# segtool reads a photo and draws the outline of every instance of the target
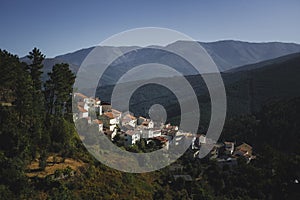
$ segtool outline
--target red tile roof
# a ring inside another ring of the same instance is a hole
[[[169,141],[164,137],[160,136],[152,138],[160,141],[160,142],[165,143]]]
[[[83,113],[84,112],[89,112],[83,108],[84,107],[78,106],[78,110]]]
[[[75,97],[87,98],[89,98],[81,93],[74,93]]]
[[[92,121],[96,123],[98,124],[102,124],[104,123],[100,120],[96,119]]]
[[[127,135],[131,135],[131,136],[135,134],[136,132],[133,130],[128,130],[125,132]]]
[[[115,118],[112,112],[105,112],[104,115],[106,116],[110,119],[114,119]]]

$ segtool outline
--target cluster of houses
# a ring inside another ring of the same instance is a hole
[[[163,124],[141,116],[136,118],[132,113],[126,112],[122,112],[112,108],[112,106],[108,103],[101,102],[99,98],[88,97],[80,93],[74,93],[74,99],[77,104],[77,112],[74,112],[73,120],[84,119],[90,124],[95,124],[97,127],[99,132],[104,133],[110,140],[114,141],[115,136],[118,134],[124,138],[124,145],[127,146],[134,145],[143,138],[147,140],[147,144],[153,141],[168,149],[169,143],[173,141],[176,145],[182,137],[194,137],[191,149],[195,150],[194,157],[200,157],[199,153],[201,146],[208,145],[212,149],[208,155],[210,159],[215,159],[219,165],[236,165],[238,157],[244,157],[249,162],[256,157],[252,153],[252,147],[248,144],[244,143],[238,146],[233,142],[218,143],[214,141],[202,134],[193,135],[193,134],[186,133],[178,129],[178,126],[174,126],[170,124]]]
[[[76,102],[77,106],[73,116],[74,121],[81,119],[85,119],[90,124],[94,124],[98,126],[98,131],[104,133],[112,142],[117,134],[124,138],[124,145],[127,146],[133,145],[143,138],[147,140],[147,144],[151,142],[157,143],[164,147],[168,148],[170,142],[178,131],[178,126],[173,126],[170,124],[165,125],[161,123],[152,121],[152,120],[141,116],[136,118],[132,113],[128,112],[122,112],[112,108],[112,106],[108,103],[101,102],[99,98],[88,97],[80,93],[74,93],[74,102]]]
[[[218,165],[222,167],[222,166],[227,165],[232,166],[237,165],[237,159],[241,157],[245,159],[248,164],[252,159],[255,159],[255,155],[253,155],[252,145],[251,147],[248,143],[243,143],[241,144],[236,146],[236,142],[230,142],[226,141],[221,143],[217,143],[211,140],[204,135],[202,134],[198,134],[194,139],[192,145],[192,149],[194,149],[195,150],[194,157],[200,157],[200,154],[199,154],[201,146],[203,146],[207,145],[212,149],[208,155],[209,159],[213,159],[217,161]]]

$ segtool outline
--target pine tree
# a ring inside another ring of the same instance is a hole
[[[30,125],[30,129],[32,140],[31,150],[33,157],[37,150],[38,152],[45,151],[49,147],[50,143],[50,139],[49,134],[44,125],[46,124],[45,117],[45,100],[42,89],[42,80],[41,80],[43,64],[42,63],[45,57],[40,51],[39,49],[35,48],[27,56],[30,60],[30,64],[27,65],[27,68],[30,74],[32,81],[33,92],[32,93],[32,116]]]
[[[32,93],[33,95],[33,89],[32,80],[29,73],[25,69],[25,65],[26,64],[22,63],[17,77],[16,86],[16,98],[14,103],[16,107],[16,110],[19,114],[19,122],[28,128],[30,121],[31,116],[32,118],[33,106],[33,98]]]
[[[69,68],[69,65],[64,63],[60,63],[62,64],[58,64],[54,65],[52,70],[49,74],[48,72],[49,78],[50,79],[46,82],[45,87],[45,94],[48,107],[47,109],[49,113],[53,114],[57,116],[61,116],[66,117],[66,114],[70,114],[72,111],[72,100],[71,96],[75,79],[75,76]]]
[[[42,90],[41,89],[42,83],[41,78],[43,65],[42,63],[45,58],[45,54],[44,56],[40,51],[40,50],[35,47],[29,54],[27,57],[31,60],[31,64],[28,65],[28,69],[31,75],[33,81],[33,85],[36,91]]]

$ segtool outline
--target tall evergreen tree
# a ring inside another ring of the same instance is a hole
[[[45,151],[48,147],[50,143],[50,139],[49,134],[45,127],[45,99],[42,90],[42,80],[41,80],[43,64],[42,63],[45,57],[40,51],[39,49],[35,48],[26,56],[30,59],[30,63],[26,66],[29,72],[32,80],[33,85],[32,100],[32,109],[31,128],[30,132],[32,133],[33,142],[31,151],[34,155],[36,151],[40,153]],[[47,155],[44,152],[43,155]]]
[[[72,95],[73,85],[75,80],[75,76],[71,70],[69,69],[69,65],[64,63],[60,63],[62,64],[58,64],[54,65],[52,70],[49,74],[48,72],[49,78],[50,79],[46,82],[45,87],[45,95],[48,107],[47,109],[49,114],[50,113],[51,113],[57,116],[67,117],[66,116],[66,115],[71,113],[72,111],[72,102],[71,93]]]
[[[35,47],[29,54],[27,57],[31,60],[31,62],[28,66],[29,71],[31,75],[33,81],[33,85],[36,91],[41,90],[42,83],[41,78],[43,65],[42,63],[45,58],[45,54],[44,56],[40,51],[40,50]]]
[[[47,108],[47,118],[51,123],[49,130],[51,129],[51,137],[52,147],[54,143],[57,148],[56,150],[65,150],[65,152],[68,152],[70,147],[72,137],[74,133],[74,128],[71,123],[72,115],[72,96],[71,94],[73,89],[72,88],[75,80],[75,76],[69,68],[69,65],[64,63],[53,65],[52,72],[48,73],[49,77],[45,84],[45,97]],[[49,124],[47,122],[46,126]]]
[[[6,103],[10,103],[12,102],[14,98],[14,94],[16,87],[16,78],[18,77],[19,62],[18,57],[13,55],[6,51],[4,50],[3,52],[0,48],[0,74],[1,72],[0,80],[1,84],[0,85],[0,101]]]
[[[14,104],[15,102],[16,109],[19,114],[19,123],[21,123],[27,127],[28,127],[33,113],[33,98],[32,93],[33,95],[33,89],[32,80],[29,73],[25,69],[25,64],[23,63],[22,62],[21,67],[18,71],[18,74],[16,84],[16,98]]]

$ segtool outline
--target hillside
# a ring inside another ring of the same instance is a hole
[[[259,66],[259,68],[255,68],[244,67],[248,70],[242,70],[243,66],[236,72],[226,73],[222,73],[222,75],[227,95],[227,112],[228,116],[232,116],[260,111],[261,106],[271,100],[285,98],[300,97],[300,92],[298,88],[300,87],[300,54],[293,54],[291,55],[277,59],[255,64],[254,66]],[[175,96],[172,92],[156,85],[146,85],[134,92],[130,102],[130,107],[136,115],[148,115],[148,110],[153,104],[158,103],[163,105],[166,107],[168,114],[168,120],[173,121],[177,121],[180,114],[180,108]],[[199,74],[186,77],[194,89],[200,103],[201,117],[205,124],[209,121],[210,115],[210,99],[208,95],[208,91],[204,82]],[[112,91],[114,87],[113,85],[109,86],[99,87],[96,94],[104,101],[110,101]],[[130,82],[121,84],[125,88],[137,82]],[[169,78],[169,81],[176,82],[180,80],[176,77]],[[190,101],[188,95],[185,100],[186,102]],[[153,80],[153,82],[159,82],[159,78]],[[178,88],[181,93],[186,93]]]
[[[238,67],[263,61],[294,53],[300,52],[300,44],[274,42],[264,43],[254,43],[229,40],[224,41],[208,42],[199,42],[205,49],[212,58],[218,67],[220,71],[227,71]],[[188,64],[180,59],[161,51],[154,51],[150,52],[145,50],[130,53],[122,59],[122,63],[117,63],[115,74],[108,74],[105,80],[106,85],[112,83],[110,78],[120,75],[121,73],[119,65],[126,66],[129,68],[138,64],[142,64],[153,61],[153,60],[162,62],[176,68],[188,67]],[[43,79],[45,80],[49,71],[51,71],[53,64],[64,62],[68,63],[73,72],[77,72],[78,68],[86,57],[95,47],[91,47],[62,55],[57,56],[54,58],[46,58],[44,61],[44,72]],[[117,47],[109,47],[105,46],[97,48],[98,54],[100,57],[101,62],[92,67],[103,67],[107,58],[116,51]],[[179,41],[164,47],[167,49],[175,45],[180,45],[181,48],[189,49],[190,42],[184,41]],[[188,68],[185,71],[185,75],[196,75],[195,71]],[[120,50],[129,50],[134,47],[121,47]],[[21,58],[21,61],[27,62],[28,58]],[[162,74],[159,76],[164,77],[169,76],[166,74]],[[85,76],[89,79],[90,73]]]
[[[294,54],[290,54],[276,58],[268,60],[261,62],[256,63],[247,65],[245,65],[229,70],[225,71],[225,73],[232,73],[242,71],[247,71],[255,69],[262,68],[268,65],[274,65],[278,63],[279,64],[281,63],[297,57],[300,55],[300,53],[292,53]]]
[[[249,69],[245,71],[240,71],[233,73],[225,73],[223,76],[227,90],[229,108],[232,113],[237,113],[234,111],[239,111],[240,115],[243,111],[252,112],[257,112],[263,104],[270,100],[295,97],[300,96],[300,92],[298,88],[300,87],[300,54],[295,54],[270,61],[257,64],[260,68]],[[231,80],[236,80],[234,83],[228,84]]]
[[[0,193],[1,199],[149,199],[299,199],[300,195],[298,188],[300,177],[299,165],[300,161],[299,157],[299,64],[300,56],[256,69],[231,73],[224,73],[223,76],[228,94],[229,112],[223,132],[219,142],[234,141],[237,145],[245,142],[253,147],[256,159],[248,163],[242,158],[238,158],[236,164],[232,166],[225,166],[208,157],[201,159],[194,159],[194,152],[191,148],[173,164],[158,171],[141,174],[126,173],[111,169],[97,161],[87,152],[78,136],[74,127],[70,102],[74,77],[66,64],[56,65],[51,72],[51,78],[43,89],[39,77],[32,76],[32,71],[37,68],[41,72],[43,55],[38,49],[34,49],[31,53],[34,65],[26,65],[19,62],[19,58],[4,51],[0,51],[0,68],[3,75],[1,89],[1,99],[5,103],[0,106],[0,124],[1,128],[0,137],[1,146],[0,157]],[[133,108],[137,108],[141,112],[145,112],[145,105],[150,105],[155,101],[164,103],[170,115],[170,120],[178,117],[176,100],[170,96],[171,91],[164,91],[160,88],[148,88],[144,86],[132,97]],[[205,86],[199,75],[186,76],[198,95],[205,118],[209,120],[209,100]],[[262,102],[272,97],[289,98],[282,101],[274,101],[260,109]],[[105,95],[108,99],[111,86],[106,86],[106,93],[99,91],[99,95]],[[137,150],[143,143],[131,147]],[[248,115],[255,109],[259,109],[257,113]],[[170,81],[178,81],[178,77],[173,77]],[[50,98],[49,94],[56,94],[55,98]]]

